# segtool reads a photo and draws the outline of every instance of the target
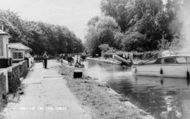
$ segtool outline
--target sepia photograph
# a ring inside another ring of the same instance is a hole
[[[0,119],[190,119],[190,0],[0,0]]]

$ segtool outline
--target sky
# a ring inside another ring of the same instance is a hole
[[[86,25],[89,19],[93,18],[92,17],[100,15],[100,4],[101,0],[0,0],[0,9],[6,10],[10,10],[16,12],[22,19],[27,20],[40,21],[52,24],[58,25],[62,25],[67,27],[72,31],[80,38],[84,41],[84,37],[86,29]]]

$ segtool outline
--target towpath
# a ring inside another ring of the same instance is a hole
[[[24,89],[24,95],[20,97],[20,101],[17,103],[9,103],[5,109],[3,113],[5,119],[91,119],[90,112],[86,111],[87,109],[81,106],[78,101],[66,85],[66,81],[62,78],[62,76],[58,74],[58,67],[60,64],[54,60],[50,60],[48,65],[48,69],[44,69],[42,66],[42,63],[36,63],[32,70],[27,77],[23,82],[23,83],[26,87]]]

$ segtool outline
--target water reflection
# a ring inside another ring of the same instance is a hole
[[[124,96],[129,97],[131,102],[142,108],[148,112],[149,112],[157,119],[189,119],[190,115],[190,92],[189,83],[190,82],[185,79],[164,78],[142,77],[136,77],[127,69],[123,67],[117,66],[119,65],[102,64],[95,62],[87,62],[86,65],[87,70],[86,73],[87,74],[93,77],[97,78],[102,81],[106,81],[114,90]]]

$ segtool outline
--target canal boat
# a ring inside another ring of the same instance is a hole
[[[140,63],[132,66],[132,71],[133,71],[135,75],[148,76],[164,77],[177,78],[190,78],[189,71],[190,73],[190,55],[172,55],[170,56],[166,56],[158,58],[154,60],[149,61]]]

